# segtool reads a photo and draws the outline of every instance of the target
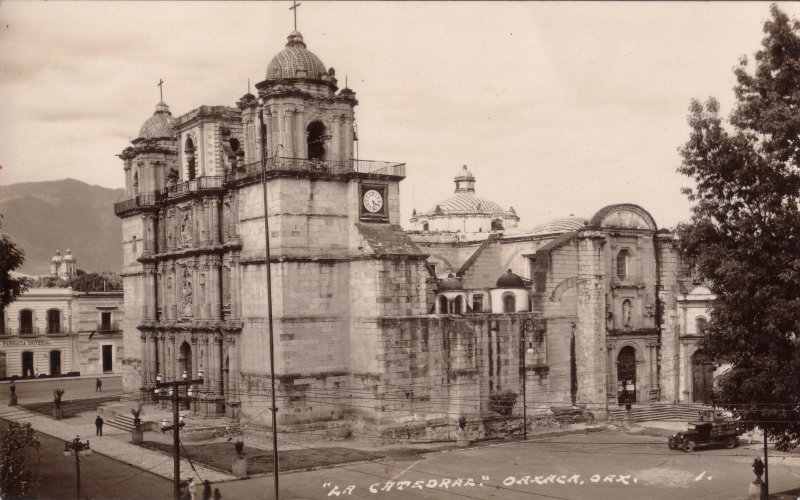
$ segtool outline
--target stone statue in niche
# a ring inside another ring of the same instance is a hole
[[[192,314],[193,295],[191,273],[190,269],[188,267],[183,269],[182,302],[183,314],[187,317],[191,316]]]
[[[630,300],[627,299],[622,302],[622,319],[624,327],[632,327],[632,305]]]
[[[192,240],[192,218],[190,210],[186,210],[182,213],[180,226],[181,242],[182,245],[190,245]]]

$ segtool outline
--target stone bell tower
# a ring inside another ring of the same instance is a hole
[[[321,60],[308,49],[300,33],[294,30],[288,37],[288,41],[284,49],[273,57],[267,68],[266,79],[256,85],[262,106],[264,124],[268,132],[265,138],[265,148],[268,156],[314,160],[335,163],[353,160],[354,122],[354,108],[358,103],[353,92],[346,87],[337,93],[338,88],[334,68],[326,69]],[[259,137],[255,130],[244,135],[252,141]],[[244,115],[256,112],[255,106],[248,106],[243,111]],[[258,127],[258,116],[250,122],[250,127]],[[259,148],[251,145],[247,149],[254,150]]]

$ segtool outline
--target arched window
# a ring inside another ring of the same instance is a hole
[[[19,320],[19,334],[33,334],[33,311],[25,309],[20,311]]]
[[[429,231],[429,224],[428,222],[424,222],[423,224],[422,222],[422,230],[425,231]]]
[[[440,296],[439,299],[439,313],[442,314],[447,314],[448,312],[448,301],[446,297],[444,296]]]
[[[494,231],[504,230],[504,228],[502,220],[498,219],[491,221],[491,230]]]
[[[131,239],[132,249],[132,251],[135,255],[137,252],[137,239],[135,235],[133,235]]]
[[[516,298],[514,294],[509,293],[504,295],[502,301],[503,299],[503,313],[511,313],[516,312]]]
[[[187,180],[194,180],[196,176],[196,170],[195,147],[191,138],[187,136],[184,152],[186,156],[187,160]]]
[[[622,280],[626,279],[629,273],[629,268],[630,252],[626,249],[622,249],[618,254],[616,258],[616,273],[618,278]]]
[[[47,333],[50,334],[57,333],[61,333],[60,322],[61,324],[61,315],[60,310],[56,309],[51,309],[47,311]]]
[[[707,320],[706,318],[701,316],[702,317],[697,317],[695,321],[696,329],[696,334],[699,335],[703,335],[706,333],[707,325]]]
[[[138,171],[135,171],[133,177],[133,189],[134,195],[138,195],[139,191]]]
[[[325,149],[324,144],[326,132],[324,124],[319,121],[312,121],[307,128],[307,142],[308,160],[325,160]]]
[[[459,295],[460,296],[456,296],[453,302],[453,309],[452,313],[455,314],[463,314],[464,304],[463,298]]]

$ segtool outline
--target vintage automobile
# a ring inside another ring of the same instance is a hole
[[[727,448],[734,448],[738,445],[737,437],[740,433],[738,422],[725,418],[721,414],[706,410],[700,412],[700,420],[688,423],[687,431],[676,433],[668,439],[668,447],[673,450],[680,449],[691,453],[696,447],[717,444],[722,444]]]

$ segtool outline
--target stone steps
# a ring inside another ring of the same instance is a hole
[[[688,421],[699,419],[699,410],[710,409],[710,407],[699,404],[682,404],[678,405],[658,404],[650,404],[648,405],[633,405],[632,414],[634,421]],[[609,419],[624,419],[627,413],[623,406],[619,408],[609,411]]]

